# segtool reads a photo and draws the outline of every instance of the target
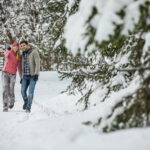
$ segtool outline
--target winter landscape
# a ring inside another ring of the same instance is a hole
[[[104,134],[99,132],[94,128],[83,125],[83,122],[95,117],[96,110],[91,109],[87,111],[83,112],[78,111],[79,108],[75,105],[77,98],[73,96],[69,96],[65,94],[59,94],[66,86],[71,81],[59,81],[57,72],[42,72],[35,92],[35,99],[32,112],[28,114],[22,109],[23,101],[20,92],[20,88],[19,77],[17,77],[17,83],[15,91],[16,95],[16,101],[14,109],[9,111],[8,113],[2,111],[2,101],[0,104],[1,109],[0,114],[0,150],[9,150],[13,149],[18,150],[58,150],[64,150],[68,149],[75,150],[121,150],[150,150],[150,145],[149,141],[150,137],[150,128],[137,128],[120,131]]]
[[[15,42],[19,43],[23,40],[28,41],[31,48],[35,49],[40,59],[40,74],[36,84],[31,112],[27,112],[22,109],[24,103],[21,93],[21,87],[19,74],[17,73],[15,88],[15,106],[7,112],[3,112],[3,90],[2,75],[0,79],[0,150],[98,150],[150,150],[150,50],[150,0],[31,0],[0,0],[0,74],[2,74],[2,69],[4,66],[4,55],[7,48]],[[22,59],[24,56],[24,52],[20,51]]]

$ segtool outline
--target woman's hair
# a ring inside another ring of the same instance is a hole
[[[12,44],[12,48],[13,47],[17,46],[18,47],[18,51],[16,53],[16,59],[20,60],[20,52],[19,47],[19,43],[15,42]]]
[[[19,61],[21,56],[20,55],[20,50],[18,50],[16,54],[17,61],[18,59]]]

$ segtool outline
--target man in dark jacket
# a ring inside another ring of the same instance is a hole
[[[40,58],[38,53],[39,52],[35,50],[31,48],[30,48],[27,41],[21,41],[20,43],[22,51],[23,51],[22,55],[21,64],[21,84],[22,84],[21,88],[21,92],[24,102],[23,109],[27,111],[25,112],[29,112],[31,111],[31,107],[33,99],[34,91],[36,83],[37,82],[40,70]],[[27,96],[27,90],[29,88],[29,93]]]

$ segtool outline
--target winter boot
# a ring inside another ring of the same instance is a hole
[[[14,103],[10,103],[12,104],[9,104],[9,108],[12,109],[14,107]]]
[[[27,104],[25,103],[24,102],[23,109],[24,111],[27,107]]]
[[[30,113],[31,111],[29,107],[27,107],[26,110],[27,113]]]
[[[3,112],[8,112],[8,107],[7,103],[5,103],[3,108]]]

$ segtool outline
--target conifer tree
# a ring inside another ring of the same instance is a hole
[[[84,103],[84,110],[90,108],[92,101],[92,97],[95,93],[99,93],[103,96],[98,96],[98,102],[94,103],[94,107],[101,105],[106,107],[107,112],[101,113],[95,122],[90,121],[84,122],[84,124],[89,124],[103,131],[107,132],[125,128],[137,127],[141,127],[150,125],[150,119],[149,121],[150,112],[149,91],[150,91],[149,87],[150,81],[149,53],[148,42],[150,27],[149,21],[150,17],[150,1],[143,1],[139,6],[138,11],[140,15],[137,22],[131,30],[129,30],[128,34],[122,34],[125,26],[125,20],[127,15],[127,11],[124,11],[124,8],[120,9],[116,14],[122,21],[119,23],[113,23],[114,29],[114,33],[109,35],[109,39],[99,42],[96,38],[97,30],[91,23],[96,17],[99,13],[98,7],[93,7],[91,13],[85,23],[86,30],[84,36],[86,40],[86,43],[84,48],[84,52],[79,50],[77,54],[70,61],[72,67],[69,71],[65,72],[60,72],[62,78],[72,78],[72,82],[70,86],[68,86],[67,90],[70,94],[81,93],[81,99],[78,101]],[[133,1],[132,3],[137,4],[138,2]]]
[[[61,0],[63,1],[57,0],[31,0],[33,1],[27,0],[17,0],[15,1],[1,0],[0,3],[1,12],[0,17],[0,31],[1,35],[0,40],[0,44],[3,48],[4,49],[9,45],[16,41],[26,40],[29,41],[30,45],[38,50],[40,54],[41,60],[41,70],[53,70],[58,69],[63,59],[66,59],[66,49],[62,46],[61,41],[64,27],[66,20],[66,16],[70,10],[69,11],[67,7],[68,1],[66,0]]]

